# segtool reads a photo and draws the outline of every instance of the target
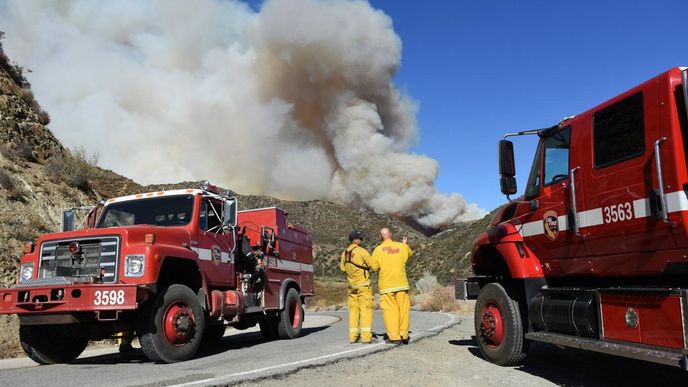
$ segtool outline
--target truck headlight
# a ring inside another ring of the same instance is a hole
[[[32,278],[33,277],[34,265],[33,263],[26,263],[21,265],[20,270],[20,282],[23,282]]]
[[[127,255],[125,258],[125,276],[130,277],[140,277],[144,275],[145,263],[145,255],[139,254],[134,255]]]

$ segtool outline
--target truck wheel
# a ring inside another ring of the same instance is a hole
[[[480,290],[475,307],[475,329],[479,348],[483,356],[489,361],[499,365],[517,365],[525,359],[527,349],[524,340],[524,332],[518,303],[510,297],[502,285],[498,283],[490,283]]]
[[[281,339],[293,339],[299,337],[301,330],[304,316],[301,299],[298,291],[294,288],[290,288],[286,294],[284,308],[280,313],[278,325],[278,337]]]
[[[187,360],[195,354],[201,343],[205,325],[204,313],[196,295],[193,291],[184,285],[174,284],[158,295],[150,311],[142,317],[143,321],[139,330],[139,339],[143,352],[150,360],[157,362],[172,363]]]
[[[261,333],[264,338],[269,341],[277,339],[279,337],[278,332],[278,325],[280,321],[279,318],[265,318],[267,319],[260,320],[259,323]]]
[[[66,363],[74,360],[81,354],[88,344],[88,339],[80,334],[80,330],[78,326],[64,325],[45,325],[29,326],[21,325],[19,334],[22,348],[30,359],[40,364],[47,364]]]

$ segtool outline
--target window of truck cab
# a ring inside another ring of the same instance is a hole
[[[208,198],[203,198],[201,203],[199,223],[200,230],[218,233],[222,228],[222,220],[223,208],[221,202]]]
[[[570,133],[571,127],[569,126],[561,130],[542,136],[538,146],[526,187],[525,198],[529,200],[537,196],[541,186],[547,186],[568,178],[569,168]]]
[[[544,166],[543,177],[544,187],[558,182],[567,179],[569,175],[569,159],[570,137],[571,127],[569,126],[548,136],[543,140],[544,146]]]
[[[541,183],[541,170],[542,154],[543,142],[541,139],[538,144],[529,176],[524,195],[525,199],[529,200],[537,196],[539,192]]]
[[[165,196],[149,198],[145,198],[112,203],[105,206],[99,220],[97,228],[121,227],[134,225],[173,226],[180,226],[188,224],[191,219],[193,208],[193,195],[179,195],[177,196]]]
[[[643,99],[643,93],[639,92],[593,114],[593,138],[594,164],[595,168],[601,168],[613,165],[643,155],[645,148]]]

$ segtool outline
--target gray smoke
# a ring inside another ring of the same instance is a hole
[[[443,195],[434,188],[439,166],[435,160],[407,152],[417,137],[416,104],[393,85],[393,77],[400,66],[401,43],[388,16],[362,1],[268,0],[258,13],[238,1],[131,1],[99,2],[93,0],[50,2],[21,0],[0,3],[0,28],[7,33],[5,48],[10,57],[33,71],[28,76],[39,100],[53,118],[51,128],[67,146],[82,145],[99,153],[101,164],[146,184],[207,178],[242,193],[269,194],[288,199],[326,199],[383,213],[413,218],[425,226],[434,227],[481,216],[485,213],[474,205],[467,205],[459,194]]]

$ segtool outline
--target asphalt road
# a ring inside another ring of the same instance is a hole
[[[200,351],[191,361],[167,365],[150,363],[139,350],[122,357],[111,348],[87,351],[71,364],[39,366],[27,359],[0,360],[0,386],[91,386],[197,386],[225,384],[294,372],[300,369],[390,349],[391,345],[381,343],[370,345],[348,344],[348,327],[346,321],[346,312],[307,313],[302,336],[294,340],[265,341],[256,328],[243,331],[228,329],[224,338],[214,348]],[[425,336],[435,335],[440,331],[459,322],[458,318],[449,314],[417,312],[413,311],[411,315],[411,342]],[[384,330],[380,312],[376,310],[373,331],[381,336]]]

